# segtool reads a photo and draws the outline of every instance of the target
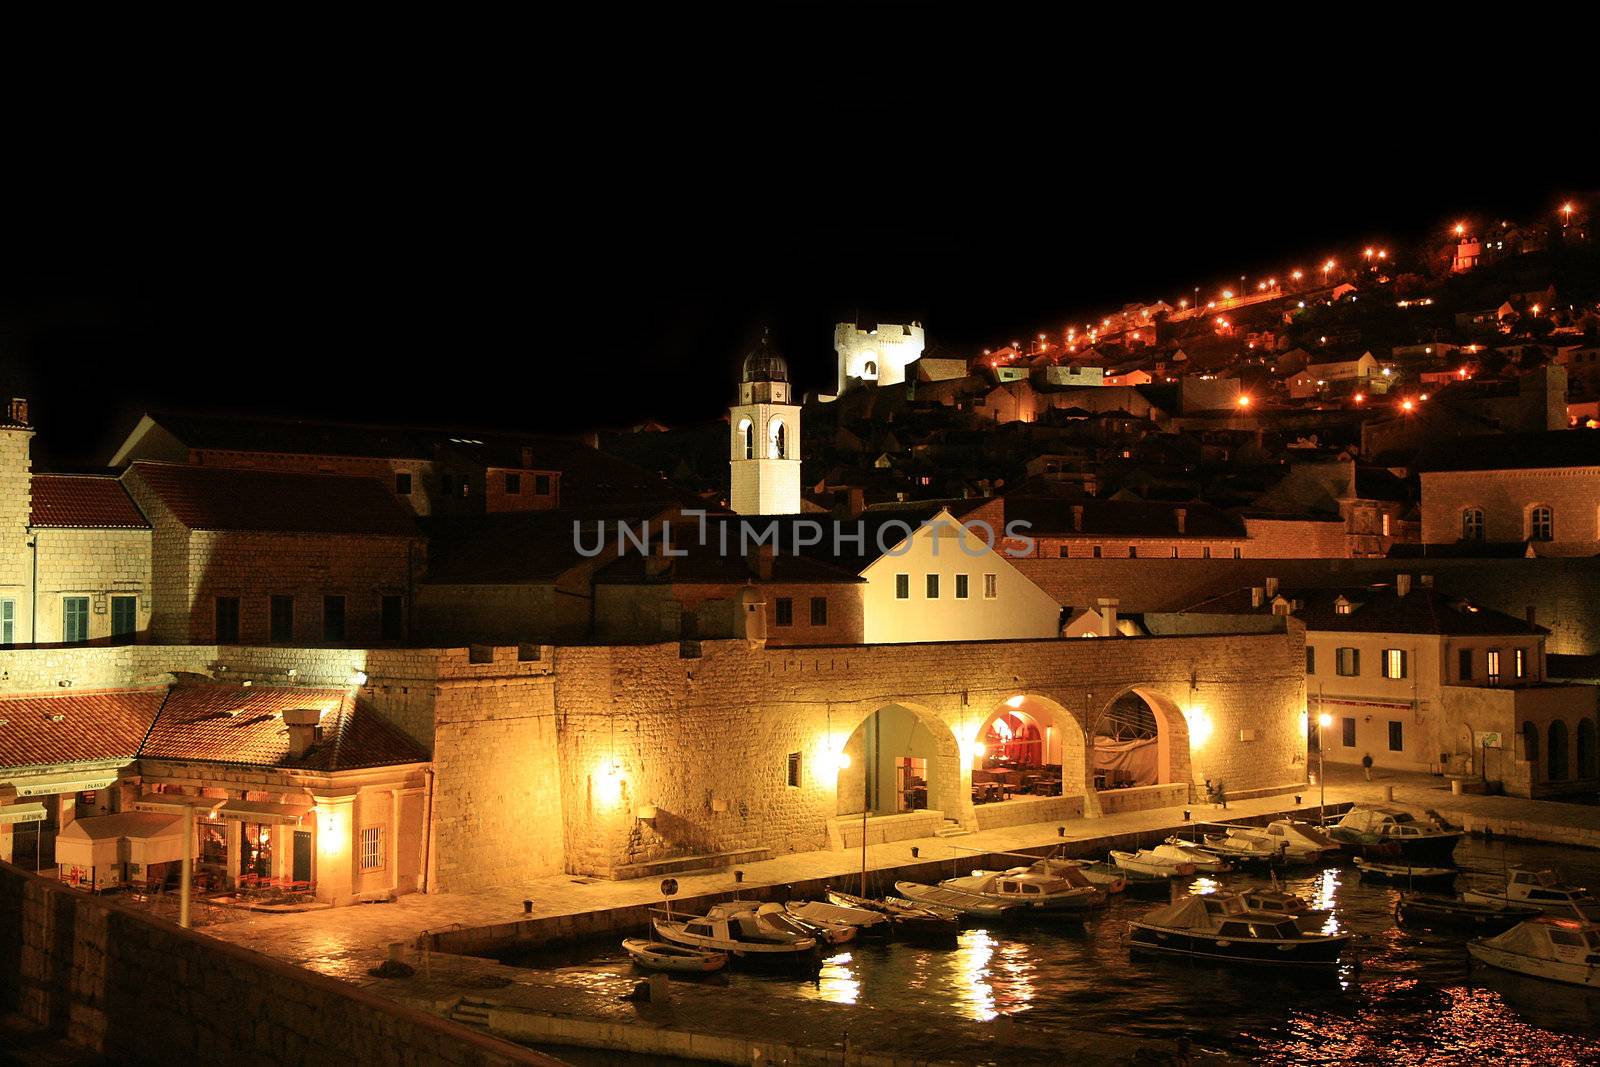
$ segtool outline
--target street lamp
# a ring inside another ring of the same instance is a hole
[[[1323,743],[1322,732],[1324,728],[1332,727],[1334,717],[1323,711],[1317,718],[1318,775],[1319,793],[1319,825],[1325,826],[1325,778],[1323,756]]]

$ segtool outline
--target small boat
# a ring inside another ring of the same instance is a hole
[[[1116,866],[1130,872],[1163,878],[1191,876],[1196,873],[1196,865],[1193,860],[1176,855],[1180,850],[1172,849],[1166,854],[1141,849],[1136,852],[1113,850],[1110,854]]]
[[[1002,902],[977,894],[941,885],[934,886],[908,881],[897,881],[894,888],[903,897],[917,904],[926,906],[935,905],[955,912],[966,918],[997,919],[1016,914],[1021,908],[1020,903]]]
[[[1203,849],[1196,844],[1173,835],[1150,851],[1157,856],[1192,863],[1198,873],[1212,874],[1227,873],[1234,868],[1224,859]]]
[[[1545,913],[1565,918],[1581,918],[1588,922],[1600,921],[1600,901],[1585,888],[1561,883],[1558,875],[1553,869],[1517,867],[1508,870],[1505,880],[1476,884],[1462,893],[1464,900],[1483,903],[1512,903],[1538,907]]]
[[[636,965],[647,970],[681,974],[701,974],[715,972],[725,967],[730,956],[725,952],[694,948],[665,941],[639,938],[623,939],[622,946]]]
[[[788,913],[800,922],[849,926],[862,935],[887,935],[893,925],[890,917],[880,912],[866,909],[817,901],[790,902],[786,906]]]
[[[1204,896],[1189,896],[1129,922],[1131,950],[1181,955],[1238,963],[1274,965],[1335,965],[1351,935],[1311,933],[1301,929],[1292,917],[1247,911],[1238,894],[1213,894]]]
[[[1315,908],[1304,898],[1275,886],[1268,888],[1245,889],[1238,894],[1246,910],[1263,914],[1283,916],[1293,919],[1303,932],[1314,933],[1323,930],[1332,910]]]
[[[1244,865],[1281,864],[1285,862],[1286,846],[1281,842],[1275,842],[1260,833],[1240,831],[1236,828],[1230,828],[1227,832],[1220,834],[1203,834],[1200,848],[1234,863]]]
[[[1565,983],[1600,989],[1600,926],[1570,919],[1542,916],[1520,923],[1495,937],[1470,940],[1467,947],[1471,957],[1497,968]]]
[[[743,929],[752,936],[780,942],[784,942],[799,938],[812,937],[821,944],[841,944],[853,940],[857,932],[856,927],[826,922],[802,922],[791,916],[783,904],[738,899],[714,904],[707,911],[708,917],[737,918],[743,923]]]
[[[1419,817],[1400,809],[1384,806],[1358,807],[1347,812],[1329,831],[1332,840],[1358,848],[1364,857],[1382,862],[1416,866],[1453,866],[1453,851],[1463,835],[1462,830],[1447,826],[1434,815]]]
[[[1129,880],[1126,872],[1107,862],[1082,859],[1046,859],[1034,864],[1032,868],[1049,873],[1056,873],[1069,867],[1078,871],[1088,883],[1112,895],[1125,892],[1128,888]]]
[[[958,937],[960,928],[960,914],[952,910],[920,905],[896,898],[876,900],[857,896],[829,888],[827,895],[830,903],[843,907],[867,911],[883,915],[889,919],[892,936],[899,940],[937,944],[954,944]]]
[[[1453,881],[1459,872],[1458,868],[1417,866],[1379,862],[1362,857],[1357,857],[1352,861],[1364,879],[1406,886],[1421,884],[1445,885]]]
[[[1001,872],[975,871],[970,875],[945,880],[939,883],[941,887],[975,895],[997,903],[1014,905],[1031,912],[1082,912],[1108,903],[1108,894],[1094,886],[1075,868],[1067,868],[1057,875],[1042,873],[1031,868],[1018,867]]]
[[[1503,932],[1520,922],[1542,915],[1541,909],[1527,905],[1504,903],[1497,904],[1469,901],[1462,898],[1420,894],[1403,894],[1395,909],[1396,920],[1402,923],[1434,928],[1462,928],[1490,935]]]
[[[726,953],[742,961],[787,964],[815,964],[818,941],[813,937],[801,936],[796,932],[786,939],[778,939],[772,930],[757,931],[753,911],[731,915],[694,917],[668,917],[657,915],[652,917],[653,928],[660,939],[688,947]]]
[[[1283,843],[1285,858],[1291,863],[1314,864],[1337,858],[1343,851],[1341,845],[1323,829],[1312,823],[1302,820],[1284,818],[1271,821],[1262,829],[1238,828],[1239,832],[1263,835],[1270,841]],[[1229,834],[1236,833],[1235,829],[1230,827]]]

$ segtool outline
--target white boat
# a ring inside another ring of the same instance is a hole
[[[1232,866],[1222,858],[1199,848],[1193,843],[1178,837],[1174,836],[1166,839],[1164,843],[1149,851],[1160,857],[1192,863],[1196,872],[1209,874],[1226,873],[1232,870]]]
[[[1497,968],[1565,983],[1600,989],[1600,926],[1551,916],[1542,916],[1520,923],[1496,937],[1468,941],[1468,950],[1472,957]]]
[[[1237,893],[1246,911],[1263,914],[1285,916],[1293,919],[1301,930],[1308,933],[1315,933],[1323,930],[1332,910],[1314,908],[1310,902],[1275,885],[1269,888],[1246,889]]]
[[[914,904],[907,900],[892,897],[881,900],[860,897],[829,888],[828,892],[829,902],[838,906],[880,914],[890,921],[892,935],[901,939],[940,944],[953,944],[958,936],[961,913],[955,910],[929,905]]]
[[[892,923],[888,915],[868,909],[818,901],[804,901],[787,903],[787,913],[804,922],[848,926],[863,934],[887,933]]]
[[[736,958],[753,962],[814,962],[818,941],[813,937],[794,935],[787,939],[777,940],[770,931],[756,932],[756,917],[752,911],[728,916],[678,917],[652,916],[652,925],[657,935],[665,941],[694,948],[727,953]]]
[[[957,913],[964,917],[993,919],[1005,917],[1020,910],[1020,903],[1001,902],[978,894],[947,887],[943,885],[934,886],[908,881],[897,881],[894,886],[900,896],[926,907],[936,907]]]
[[[1600,901],[1585,888],[1561,883],[1558,874],[1552,869],[1516,867],[1509,870],[1504,881],[1482,882],[1462,892],[1463,899],[1473,902],[1495,904],[1510,903],[1534,906],[1551,915],[1566,918],[1581,918],[1588,922],[1600,921]]]
[[[1283,842],[1286,858],[1292,863],[1316,863],[1339,856],[1342,851],[1340,844],[1316,824],[1301,820],[1284,818],[1272,821],[1264,828],[1257,830],[1253,828],[1230,828],[1229,833],[1234,833],[1236,829],[1265,836],[1269,841]]]
[[[1108,894],[1093,886],[1074,868],[1070,872],[1078,884],[1063,875],[1054,875],[1020,867],[1001,872],[975,871],[970,875],[945,880],[940,883],[941,887],[971,894],[1000,904],[1013,904],[1032,912],[1081,912],[1107,903]]]
[[[1196,873],[1195,861],[1181,855],[1181,850],[1167,846],[1169,852],[1163,853],[1142,849],[1135,852],[1112,850],[1111,857],[1116,866],[1140,874],[1170,877],[1190,876]]]
[[[832,923],[803,923],[790,916],[783,904],[736,899],[711,905],[707,912],[708,917],[736,918],[742,922],[741,928],[752,936],[780,942],[809,937],[826,944],[839,944],[853,940],[856,934],[856,927]]]
[[[1328,832],[1335,841],[1360,848],[1366,858],[1405,865],[1448,866],[1453,864],[1453,852],[1463,833],[1429,813],[1421,817],[1401,809],[1385,806],[1357,807],[1347,812]]]
[[[1274,965],[1336,965],[1339,956],[1350,939],[1349,935],[1312,933],[1301,929],[1291,917],[1246,911],[1237,894],[1215,894],[1204,896],[1188,896],[1130,922],[1129,945],[1133,950],[1173,954],[1244,963]]]
[[[692,974],[711,973],[725,967],[729,959],[727,952],[699,949],[664,941],[636,938],[624,939],[621,945],[635,963],[644,969],[669,973]]]
[[[1113,895],[1127,891],[1129,885],[1129,879],[1126,872],[1120,869],[1113,863],[1083,859],[1040,861],[1059,865],[1069,865],[1077,869],[1093,885]]]
[[[1239,864],[1280,864],[1285,861],[1286,845],[1280,841],[1274,841],[1261,832],[1231,827],[1223,834],[1203,834],[1201,847],[1205,850]]]
[[[1384,863],[1357,856],[1352,861],[1364,877],[1408,887],[1425,883],[1436,886],[1451,882],[1460,873],[1457,867],[1429,867]]]

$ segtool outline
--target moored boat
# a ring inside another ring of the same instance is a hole
[[[636,938],[622,940],[622,946],[636,965],[648,970],[681,974],[702,974],[714,972],[726,966],[729,957],[726,952],[695,948],[666,941]]]
[[[1270,842],[1281,842],[1284,847],[1285,858],[1291,863],[1317,863],[1336,858],[1342,853],[1341,845],[1323,829],[1312,823],[1302,820],[1283,818],[1271,821],[1263,828],[1237,828],[1241,831],[1263,836]],[[1230,828],[1229,833],[1234,833],[1236,828]]]
[[[790,915],[784,905],[750,900],[733,900],[713,904],[707,911],[708,917],[738,919],[743,931],[756,938],[780,942],[809,937],[826,945],[841,944],[854,940],[858,930],[853,926],[825,921],[804,922]]]
[[[1130,948],[1134,950],[1196,957],[1226,962],[1281,966],[1326,966],[1335,964],[1351,937],[1346,934],[1322,934],[1303,931],[1292,917],[1247,911],[1237,894],[1214,894],[1206,896],[1189,896],[1155,910],[1137,920],[1130,921]]]
[[[934,886],[908,881],[896,881],[895,888],[898,894],[914,903],[926,906],[935,906],[955,912],[965,918],[997,919],[1016,914],[1022,909],[1020,903],[1002,902],[977,894],[942,885]]]
[[[1520,922],[1542,915],[1541,909],[1526,905],[1469,901],[1462,898],[1423,894],[1403,894],[1395,907],[1396,918],[1399,923],[1436,928],[1467,929],[1489,935],[1504,932]]]
[[[788,902],[786,909],[791,916],[802,922],[850,926],[864,936],[873,935],[888,935],[893,924],[888,915],[871,910],[819,901]]]
[[[1089,884],[1109,894],[1115,895],[1127,891],[1129,881],[1125,873],[1110,863],[1083,859],[1044,859],[1033,865],[1033,869],[1051,873],[1058,873],[1067,868],[1077,871]]]
[[[1384,806],[1358,807],[1347,812],[1328,832],[1334,841],[1357,847],[1365,858],[1392,864],[1441,867],[1453,865],[1453,852],[1464,833],[1431,816],[1420,817],[1401,809]]]
[[[1265,836],[1254,832],[1243,832],[1230,827],[1227,832],[1220,834],[1203,834],[1199,848],[1236,864],[1247,865],[1266,865],[1281,864],[1285,862],[1286,848],[1282,842],[1272,841]]]
[[[1600,926],[1569,919],[1542,916],[1519,923],[1505,932],[1489,938],[1468,941],[1468,951],[1473,958],[1497,968],[1565,983],[1600,989]]]
[[[1386,863],[1357,856],[1353,861],[1363,878],[1407,887],[1421,885],[1438,887],[1447,886],[1460,872],[1455,867],[1436,867]]]
[[[1114,850],[1110,853],[1113,863],[1123,870],[1139,874],[1164,878],[1190,876],[1196,873],[1196,864],[1192,859],[1181,856],[1181,850],[1170,847],[1166,853],[1142,849],[1135,852]]]
[[[1275,885],[1269,888],[1246,889],[1239,893],[1243,905],[1247,911],[1271,915],[1280,915],[1293,919],[1302,931],[1312,933],[1322,930],[1331,914],[1331,909],[1317,908],[1303,898]]]
[[[1205,850],[1195,843],[1176,836],[1170,836],[1163,843],[1148,851],[1159,857],[1166,857],[1193,864],[1197,873],[1211,874],[1226,873],[1233,869],[1231,864],[1223,858]]]
[[[900,940],[934,944],[954,944],[959,934],[961,914],[952,910],[915,904],[899,898],[876,900],[830,889],[827,893],[830,904],[882,914],[890,920],[892,936]]]
[[[751,912],[717,916],[685,917],[657,915],[652,917],[652,925],[658,937],[669,942],[694,948],[726,953],[742,961],[784,964],[815,964],[818,942],[814,937],[800,936],[797,932],[780,939],[770,930],[758,931],[755,925],[755,914]]]
[[[1019,867],[1000,872],[975,871],[970,875],[945,880],[939,883],[940,887],[974,895],[997,903],[1016,906],[1030,912],[1082,912],[1107,903],[1108,894],[1092,885],[1077,868],[1066,868],[1055,874],[1049,874],[1030,868]]]
[[[1512,903],[1536,907],[1548,914],[1565,918],[1580,918],[1589,922],[1600,921],[1600,900],[1583,887],[1562,883],[1554,870],[1546,868],[1515,867],[1510,869],[1503,880],[1481,881],[1463,892],[1463,899],[1485,903]]]

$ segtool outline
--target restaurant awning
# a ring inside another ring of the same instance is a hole
[[[213,813],[226,802],[223,798],[167,793],[143,793],[137,799],[134,806],[135,810],[181,814],[185,809],[192,808],[198,813]]]
[[[119,772],[115,769],[101,772],[81,772],[73,774],[55,774],[15,779],[11,782],[19,796],[40,796],[82,792],[106,788],[117,780]]]
[[[230,799],[224,802],[217,811],[223,817],[258,823],[296,823],[314,807],[310,801],[287,803]]]
[[[47,814],[43,804],[38,802],[0,807],[0,825],[12,825],[45,821]]]

